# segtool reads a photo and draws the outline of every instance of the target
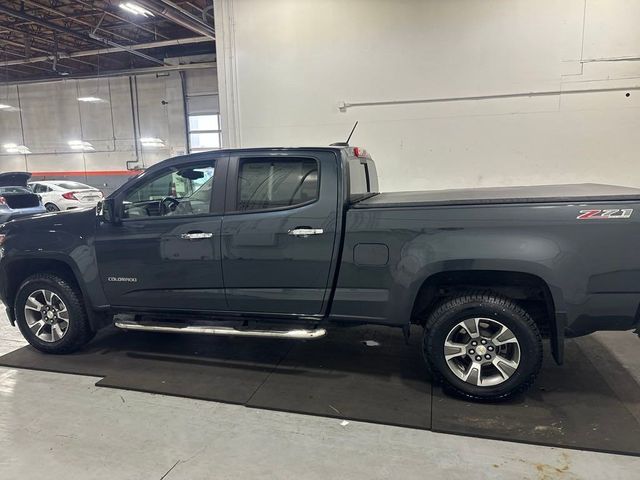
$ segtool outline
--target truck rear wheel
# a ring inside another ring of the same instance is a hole
[[[423,341],[423,351],[425,359],[435,378],[463,397],[475,400],[494,400],[503,399],[524,391],[532,385],[541,367],[542,357],[542,340],[537,326],[528,313],[510,299],[490,293],[477,292],[450,298],[434,310],[426,322]]]
[[[26,279],[20,287],[16,296],[15,305],[16,322],[23,336],[35,348],[46,353],[62,354],[74,351],[81,347],[91,338],[92,334],[80,292],[77,288],[65,280],[53,274],[36,274]]]

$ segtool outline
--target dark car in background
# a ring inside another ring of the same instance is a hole
[[[27,187],[27,181],[31,178],[31,174],[27,172],[9,172],[0,174],[0,224],[15,218],[25,216],[43,213],[47,210],[42,204],[41,198]]]

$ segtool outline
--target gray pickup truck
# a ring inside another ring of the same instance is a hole
[[[12,321],[35,348],[48,353],[68,353],[86,344],[100,327],[113,323],[121,329],[168,332],[313,339],[323,336],[330,327],[374,323],[403,329],[407,336],[413,323],[424,327],[422,350],[434,377],[470,399],[499,399],[530,387],[541,367],[543,339],[548,337],[553,357],[562,364],[564,339],[601,330],[627,330],[638,326],[640,299],[640,258],[635,248],[639,227],[640,190],[602,185],[571,185],[391,193],[379,193],[375,164],[362,148],[342,147],[223,150],[173,158],[152,166],[114,192],[98,209],[44,214],[5,223],[0,229],[0,296]]]

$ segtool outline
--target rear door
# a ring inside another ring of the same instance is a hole
[[[317,315],[323,312],[327,297],[336,236],[339,187],[336,154],[332,152],[297,151],[289,153],[249,154],[231,157],[227,194],[226,212],[222,227],[222,260],[226,297],[230,309],[234,311],[279,314]]]

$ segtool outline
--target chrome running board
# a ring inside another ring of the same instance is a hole
[[[128,320],[116,320],[115,326],[122,329],[128,330],[191,334],[221,335],[234,336],[257,337],[283,338],[302,339],[314,339],[322,337],[326,334],[326,330],[322,328],[316,329],[298,329],[285,331],[271,330],[242,330],[229,327],[201,325],[191,325],[187,324],[178,326],[174,325],[166,325],[159,323],[140,323]]]

